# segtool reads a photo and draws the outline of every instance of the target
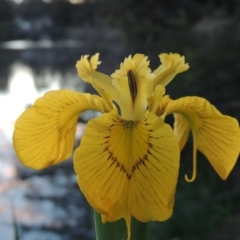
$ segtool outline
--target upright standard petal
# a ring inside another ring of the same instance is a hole
[[[121,115],[124,119],[129,120],[134,120],[134,121],[142,119],[143,116],[148,106],[147,103],[147,98],[151,96],[153,92],[153,87],[152,80],[153,76],[149,67],[149,62],[146,56],[142,54],[135,54],[134,57],[130,56],[123,61],[120,66],[120,69],[116,70],[111,76],[113,77],[114,95],[114,101],[118,104],[121,111]]]
[[[57,91],[52,91],[47,93],[42,97],[36,100],[33,106],[28,109],[17,119],[13,136],[13,142],[15,150],[20,160],[25,166],[37,169],[41,169],[60,162],[70,157],[72,153],[75,136],[76,126],[78,117],[81,112],[87,110],[94,110],[104,112],[104,103],[100,97],[88,94],[82,94],[69,90],[61,90]]]
[[[175,133],[182,144],[184,143],[188,129],[187,123],[191,128],[193,133],[194,145],[194,158],[196,158],[196,153],[197,149],[205,155],[221,178],[225,180],[228,176],[237,161],[240,149],[240,135],[239,124],[237,120],[231,117],[222,114],[212,105],[205,99],[198,97],[185,97],[170,102],[167,106],[167,113],[173,113],[182,114],[181,119],[177,114],[177,122],[175,125]]]
[[[124,217],[128,228],[128,232],[130,232],[130,220],[131,215],[137,219],[144,222],[152,220],[163,221],[167,219],[171,216],[173,208],[175,190],[178,176],[179,160],[180,151],[171,127],[153,114],[147,111],[142,120],[136,121],[127,121],[118,116],[115,110],[90,121],[87,126],[85,134],[82,139],[80,147],[76,151],[74,157],[74,165],[75,171],[78,176],[79,186],[89,202],[94,208],[102,214],[103,221],[114,221]]]
[[[99,53],[97,53],[90,58],[90,60],[87,58],[90,56],[86,55],[82,56],[80,60],[77,62],[76,67],[78,72],[79,78],[80,76],[83,81],[85,81],[89,83],[101,94],[101,89],[102,89],[108,93],[113,94],[112,78],[107,75],[100,72],[96,71],[97,67],[101,62],[99,60]]]
[[[180,56],[180,55],[175,53],[175,54],[169,53],[171,54],[159,54],[160,60],[163,63],[153,72],[155,75],[155,76],[153,80],[154,86],[156,86],[160,84],[164,86],[165,86],[179,73],[181,73],[185,71],[189,68],[189,65],[186,63],[185,62],[184,56]]]

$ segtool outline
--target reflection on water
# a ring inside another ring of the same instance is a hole
[[[52,90],[57,90],[61,88],[60,83],[61,79],[61,75],[57,73],[51,75],[49,71],[43,71],[41,79],[37,79],[32,69],[28,66],[24,64],[20,63],[14,63],[10,68],[10,73],[9,78],[7,82],[7,89],[1,92],[0,97],[0,102],[2,103],[0,106],[1,117],[0,121],[6,120],[14,121],[18,117],[21,112],[34,103],[35,100],[46,92]],[[45,87],[39,88],[36,87],[36,81],[41,81],[43,86]]]
[[[34,75],[32,69],[25,65],[21,64],[13,64],[10,69],[10,77],[9,77],[7,90],[5,94],[5,102],[3,98],[3,101],[7,104],[4,104],[5,108],[5,112],[4,109],[0,109],[6,119],[11,118],[9,119],[13,120],[25,109],[31,104],[33,103],[36,98],[37,94],[37,91],[34,80]]]
[[[11,72],[10,77],[8,83],[8,89],[10,94],[16,94],[22,90],[26,90],[24,91],[29,92],[35,93],[36,91],[36,87],[34,81],[34,75],[32,69],[27,66],[20,63],[21,64],[14,64],[12,65],[10,70]]]
[[[0,49],[19,50],[29,49],[44,48],[48,48],[46,49],[52,48],[50,49],[57,48],[67,48],[65,47],[72,48],[78,48],[82,46],[82,42],[74,40],[66,40],[54,41],[46,39],[46,40],[33,41],[29,40],[16,40],[4,42],[0,43]]]

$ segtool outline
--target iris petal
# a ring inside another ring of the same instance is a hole
[[[100,72],[96,71],[98,65],[101,63],[98,58],[99,58],[99,53],[97,53],[90,58],[90,60],[87,58],[90,56],[86,55],[82,56],[80,60],[77,62],[76,66],[78,73],[79,77],[84,81],[88,82],[89,83],[100,93],[102,88],[103,90],[111,94],[113,94],[112,78],[107,75]]]
[[[160,111],[158,111],[159,109],[159,103],[162,103],[163,99],[163,95],[165,94],[165,89],[162,85],[158,85],[155,89],[155,90],[152,96],[148,97],[147,99],[149,108],[147,109],[151,112],[156,113]]]
[[[37,169],[42,169],[46,167],[60,162],[70,157],[72,153],[78,116],[83,111],[93,109],[104,113],[104,105],[100,97],[88,94],[82,94],[69,90],[60,90],[58,91],[52,91],[47,93],[42,97],[36,100],[33,106],[28,109],[17,119],[13,138],[14,148],[19,158],[25,166]]]
[[[149,62],[146,56],[142,54],[135,54],[134,57],[130,56],[123,61],[120,66],[120,69],[116,70],[111,76],[113,77],[113,83],[115,92],[114,95],[114,99],[118,104],[121,110],[121,115],[124,119],[129,120],[141,120],[147,108],[147,98],[151,96],[153,92],[153,87],[152,80],[153,76],[149,67]],[[131,70],[133,76],[134,76],[136,88],[136,95],[133,100],[129,90],[128,77],[128,71]]]
[[[190,131],[190,126],[188,120],[181,114],[175,113],[174,116],[175,121],[174,122],[174,133],[176,137],[179,144],[180,150],[182,150],[187,142]]]
[[[128,201],[129,209],[131,209],[131,214],[137,219],[144,222],[149,221],[164,221],[171,217],[173,208],[175,189],[178,177],[179,159],[179,148],[171,128],[160,119],[156,120],[156,116],[152,114],[144,115],[147,117],[143,120],[143,124],[139,126],[139,134],[135,134],[134,140],[136,144],[133,149],[134,152],[138,153],[141,160],[136,163],[134,169],[135,170],[131,180],[129,183],[129,190],[130,192]],[[148,148],[143,152],[143,146],[139,143],[146,141],[146,134],[148,137]]]
[[[130,225],[129,217],[132,215],[140,221],[146,221],[153,220],[162,221],[167,219],[171,216],[173,207],[175,190],[178,176],[179,162],[179,148],[171,128],[160,119],[153,114],[147,111],[142,120],[138,121],[126,121],[121,118],[113,111],[90,121],[87,126],[85,134],[82,139],[80,147],[76,151],[74,157],[74,167],[77,174],[80,187],[90,204],[101,213],[104,221],[113,221],[123,218],[125,219],[129,230]]]
[[[153,73],[155,74],[155,78],[153,80],[154,86],[160,84],[164,86],[165,86],[179,73],[186,71],[189,67],[190,66],[186,63],[185,62],[184,56],[180,56],[179,54],[175,54],[169,53],[171,54],[160,54],[159,56],[162,63]]]
[[[200,150],[208,159],[215,170],[222,179],[226,179],[237,161],[240,149],[240,134],[239,125],[236,119],[222,114],[212,105],[205,99],[198,97],[185,97],[170,102],[167,106],[167,113],[176,113],[181,114],[185,119],[183,124],[183,119],[177,118],[178,123],[175,126],[175,132],[180,140],[180,145],[184,145],[187,131],[187,127],[186,120],[188,123],[192,130],[195,143],[194,151]]]

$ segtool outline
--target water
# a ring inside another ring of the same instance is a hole
[[[109,37],[110,42],[103,45],[94,46],[86,42],[84,48],[82,43],[75,41],[64,41],[52,42],[48,40],[36,42],[26,41],[13,41],[0,44],[0,239],[14,240],[15,230],[17,230],[21,240],[69,240],[76,239],[91,240],[95,238],[92,223],[92,214],[89,206],[77,185],[71,159],[65,162],[42,171],[34,171],[23,166],[19,162],[13,150],[11,139],[15,121],[21,112],[34,103],[35,99],[41,96],[47,91],[65,88],[81,91],[95,92],[90,86],[86,86],[78,77],[75,67],[76,62],[81,55],[99,53],[104,66],[99,69],[109,74],[113,72],[126,55],[123,47],[120,43],[115,41],[118,47],[112,43]],[[86,124],[78,123],[76,138],[76,147],[84,131]],[[86,120],[96,115],[90,112],[86,116]],[[16,222],[16,229],[14,228]]]

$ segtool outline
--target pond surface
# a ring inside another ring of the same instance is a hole
[[[14,240],[17,231],[20,240],[70,240],[74,239],[89,240],[95,239],[92,223],[92,211],[78,187],[73,169],[72,159],[43,171],[36,171],[26,168],[20,164],[13,150],[11,139],[15,120],[21,112],[33,103],[37,97],[42,96],[46,91],[66,88],[81,91],[93,92],[92,87],[84,85],[78,77],[75,66],[77,60],[84,54],[92,54],[99,52],[103,64],[100,68],[104,73],[111,74],[127,54],[118,31],[108,32],[113,38],[106,36],[105,43],[100,42],[93,46],[92,41],[64,41],[52,42],[47,40],[38,42],[22,41],[5,42],[0,44],[0,239]],[[78,123],[76,135],[76,147],[85,129],[85,123]],[[90,111],[83,118],[87,120],[95,115]],[[98,37],[92,33],[95,39]]]

